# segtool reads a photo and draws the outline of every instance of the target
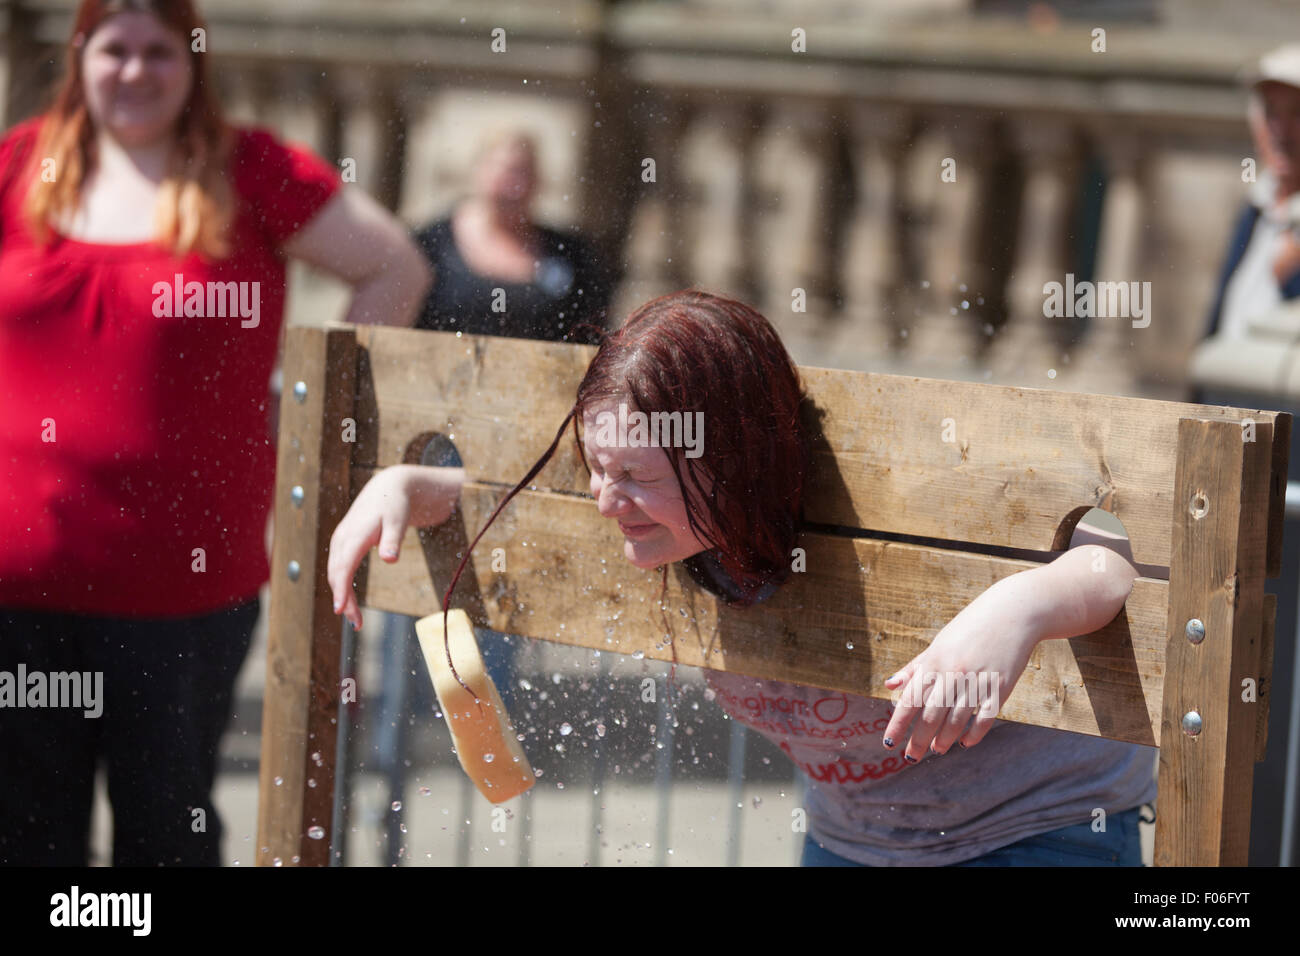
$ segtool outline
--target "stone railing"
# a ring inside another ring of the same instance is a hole
[[[1117,23],[1106,32],[1107,52],[1095,52],[1091,22],[1039,27],[957,10],[923,23],[877,17],[831,22],[840,5],[736,7],[728,4],[553,2],[547,5],[386,1],[276,3],[208,0],[209,50],[231,116],[272,126],[333,160],[354,159],[358,182],[413,224],[443,213],[462,190],[478,139],[486,126],[512,124],[536,133],[545,176],[536,211],[542,220],[579,227],[593,237],[619,275],[617,314],[656,293],[693,284],[753,300],[780,327],[797,361],[1083,390],[1184,398],[1187,359],[1200,334],[1233,214],[1244,195],[1241,162],[1252,154],[1236,70],[1273,38],[1211,39],[1160,26]],[[7,24],[5,69],[0,71],[8,124],[37,109],[56,72],[75,4],[68,0],[0,2]],[[1145,326],[1123,317],[1087,321],[1045,315],[1046,282],[1150,282]],[[298,299],[294,321],[319,321],[322,311],[310,295]],[[504,30],[505,50],[493,51],[495,28]],[[804,31],[806,52],[795,52],[797,30]]]

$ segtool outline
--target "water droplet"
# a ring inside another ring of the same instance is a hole
[[[280,857],[273,858],[273,866],[278,867],[283,866],[283,862]]]
[[[854,645],[851,641],[846,643],[846,649],[850,650],[854,650]]]
[[[431,794],[431,790],[428,786],[418,788],[421,796],[428,796]]]
[[[402,805],[401,801],[393,801],[391,805],[391,810],[395,812],[402,810]]]
[[[604,737],[606,733],[606,726],[602,723],[598,723],[596,727],[596,732],[598,737]]]
[[[642,650],[637,650],[631,654],[631,657],[636,660],[640,660],[644,659],[645,655]]]
[[[559,729],[562,736],[566,736],[572,733],[573,728],[567,721],[561,724]]]
[[[323,839],[325,835],[325,831],[323,827],[319,826],[313,826],[308,829],[307,834],[311,839],[318,840]]]
[[[283,782],[283,778],[277,775],[274,779],[274,786],[281,786]]]
[[[495,760],[495,755],[491,753],[485,753],[483,758],[486,763],[491,763]]]
[[[752,797],[752,806],[756,809],[760,806],[762,802],[762,798],[758,796]]]

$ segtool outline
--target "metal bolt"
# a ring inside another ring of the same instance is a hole
[[[1194,618],[1188,621],[1185,629],[1185,633],[1189,641],[1194,645],[1202,642],[1205,637],[1205,627],[1201,620]]]
[[[300,575],[301,569],[299,563],[295,560],[291,560],[288,565],[287,570],[288,576],[291,581],[297,581]]]
[[[294,485],[291,490],[291,500],[296,506],[301,507],[305,498],[305,491],[301,485]]]
[[[1200,734],[1203,726],[1202,717],[1195,711],[1189,711],[1182,717],[1182,730],[1189,736],[1196,736]]]
[[[305,402],[307,394],[307,387],[304,381],[299,381],[294,385],[293,392],[295,397],[300,403]]]

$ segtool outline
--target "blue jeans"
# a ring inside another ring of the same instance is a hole
[[[964,866],[1143,866],[1139,830],[1140,808],[1136,808],[1108,815],[1105,833],[1093,832],[1090,821],[1031,836],[978,857],[951,865]],[[859,866],[863,865],[837,855],[822,847],[808,834],[805,840],[800,866]]]

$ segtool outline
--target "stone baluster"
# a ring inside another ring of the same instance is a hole
[[[334,161],[332,107],[322,94],[319,70],[305,66],[279,67],[274,78],[275,87],[269,103],[269,120],[282,138],[308,147],[324,158]]]
[[[909,297],[904,295],[907,272],[905,213],[901,184],[911,139],[912,117],[903,107],[863,106],[855,108],[849,118],[848,130],[854,172],[856,200],[848,231],[845,255],[846,323],[851,329],[844,343],[865,357],[881,357],[894,351],[901,333],[900,310]]]
[[[627,243],[628,272],[614,305],[615,315],[623,315],[654,296],[688,287],[691,283],[691,273],[687,259],[688,242],[685,210],[690,197],[690,188],[683,158],[683,145],[691,119],[692,107],[683,97],[662,96],[657,101],[650,116],[641,126],[642,140],[639,149],[643,154],[635,165],[636,180],[625,185],[626,195],[636,198]],[[645,159],[654,159],[655,180],[647,183],[644,178]]]
[[[1108,181],[1104,195],[1096,281],[1122,283],[1131,296],[1135,282],[1146,311],[1145,320],[1152,319],[1151,303],[1142,284],[1144,278],[1142,232],[1145,224],[1143,208],[1148,174],[1146,157],[1137,135],[1117,135],[1108,130],[1104,137],[1099,137],[1108,172]],[[1134,343],[1138,336],[1151,336],[1156,324],[1135,329],[1134,301],[1128,298],[1128,316],[1091,317],[1084,341],[1072,351],[1070,375],[1073,387],[1083,391],[1114,394],[1134,394],[1137,380]]]
[[[402,133],[402,114],[391,91],[373,69],[345,68],[336,72],[334,84],[340,116],[340,164],[345,181],[352,181],[390,209],[396,209],[400,199],[400,178],[404,157],[405,137]]]
[[[752,304],[758,305],[759,293],[754,257],[755,191],[752,169],[752,152],[758,117],[748,104],[724,101],[711,103],[698,114],[693,125],[693,151],[707,155],[707,163],[692,164],[698,168],[698,181],[705,182],[705,201],[700,209],[692,235],[691,263],[696,281],[704,288],[735,297]]]
[[[1052,369],[1058,374],[1066,364],[1061,339],[1062,318],[1046,316],[1044,285],[1049,282],[1067,283],[1071,220],[1074,209],[1077,173],[1076,143],[1068,124],[1048,117],[1027,117],[1015,128],[1015,139],[1024,167],[1024,183],[1014,263],[1008,286],[1009,320],[997,336],[990,359],[997,378],[1043,388],[1052,385]]]
[[[931,222],[927,237],[928,261],[923,271],[930,280],[929,295],[913,322],[907,348],[909,359],[933,370],[933,375],[956,374],[972,365],[979,348],[984,302],[981,268],[982,224],[989,211],[985,205],[991,172],[989,158],[993,149],[991,124],[983,117],[951,116],[942,118],[950,128],[938,165],[917,172],[932,179],[930,194]]]
[[[794,335],[825,336],[827,329],[822,324],[839,310],[838,266],[832,229],[835,217],[834,160],[830,108],[817,101],[782,99],[776,102],[767,125],[767,135],[778,143],[780,169],[775,175],[782,215],[777,240],[770,308],[773,315],[789,316],[796,289],[803,289],[806,315],[795,314],[799,321],[784,323]]]
[[[220,71],[217,81],[223,111],[228,121],[237,125],[254,125],[262,122],[262,111],[266,105],[266,99],[262,93],[263,84],[259,78],[256,68],[250,64],[227,64],[227,69]]]

